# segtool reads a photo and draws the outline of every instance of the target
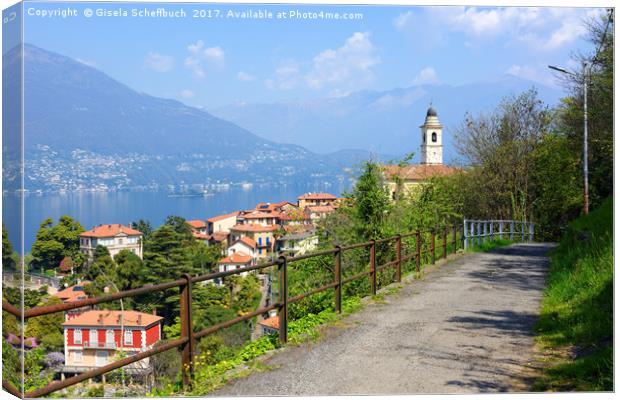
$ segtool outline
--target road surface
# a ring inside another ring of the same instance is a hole
[[[405,283],[397,294],[386,296],[386,303],[371,304],[359,312],[324,330],[324,337],[317,342],[288,347],[266,358],[264,363],[275,368],[231,381],[212,396],[303,395],[422,394],[500,392],[515,390],[512,385],[522,371],[522,366],[533,356],[533,327],[537,318],[548,262],[547,253],[553,245],[537,243],[514,245],[487,253],[469,254],[435,268],[422,279]]]

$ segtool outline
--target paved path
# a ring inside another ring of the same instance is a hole
[[[532,356],[533,326],[537,317],[548,260],[546,255],[552,244],[518,244],[492,252],[467,255],[437,268],[423,279],[406,284],[397,294],[386,297],[387,304],[371,304],[363,310],[342,320],[341,324],[324,330],[325,337],[318,342],[289,347],[267,359],[265,363],[277,368],[233,381],[213,395],[220,396],[254,395],[319,395],[467,393],[509,391],[522,366]]]

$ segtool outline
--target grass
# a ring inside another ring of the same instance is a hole
[[[509,245],[515,242],[507,239],[500,239],[498,238],[496,239],[487,240],[478,245],[478,244],[470,245],[467,250],[469,252],[487,252],[497,248]]]
[[[537,343],[543,353],[553,355],[542,361],[542,374],[534,384],[534,391],[613,391],[613,203],[610,197],[597,210],[572,222],[557,248],[552,252],[550,269],[537,328]]]

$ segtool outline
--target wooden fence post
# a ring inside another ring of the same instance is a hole
[[[193,362],[195,345],[195,341],[193,333],[192,312],[191,278],[191,277],[188,273],[182,275],[186,282],[184,285],[180,287],[180,311],[181,337],[187,337],[188,341],[182,346],[181,357],[182,355],[182,383],[184,387],[190,387],[194,369]]]
[[[279,304],[278,308],[279,328],[279,339],[281,344],[287,343],[287,317],[288,319],[287,310],[288,299],[287,276],[287,260],[285,256],[280,256],[278,260],[279,278]]]
[[[455,224],[453,227],[453,251],[456,255],[457,249],[457,233],[458,225]]]
[[[376,242],[373,238],[371,241],[370,256],[370,261],[371,283],[371,291],[372,295],[376,295],[377,287],[377,281],[376,276],[377,278],[376,269]]]
[[[436,233],[434,227],[431,231],[431,264],[435,264],[435,237]]]
[[[443,257],[444,259],[447,258],[447,235],[448,227],[446,226],[444,226],[443,233]]]
[[[337,313],[341,313],[342,305],[342,273],[341,269],[342,261],[342,253],[341,246],[336,246],[335,261],[335,268],[334,270],[336,287],[335,285],[335,310]]]
[[[396,256],[397,260],[396,269],[396,278],[397,282],[401,283],[401,277],[402,269],[401,271],[402,263],[402,238],[401,234],[398,234],[396,240]]]
[[[421,259],[421,234],[419,230],[417,230],[416,233],[416,269],[418,273],[420,273]]]
[[[467,235],[468,231],[467,221],[465,218],[463,221],[463,242],[464,250],[467,251],[468,245],[467,241],[468,241]]]

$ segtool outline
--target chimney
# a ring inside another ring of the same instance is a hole
[[[98,316],[98,321],[97,319],[98,324],[103,324],[103,314],[100,313]]]
[[[137,324],[140,325],[142,324],[142,320],[141,322],[142,317],[141,314],[138,314],[137,319]]]
[[[152,315],[157,315],[156,310],[157,309],[153,308],[152,313]]]
[[[121,323],[122,314],[120,312],[117,316],[116,321],[119,326]]]

